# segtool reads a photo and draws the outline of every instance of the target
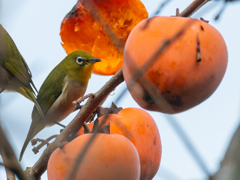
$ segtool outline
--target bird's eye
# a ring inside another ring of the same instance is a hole
[[[84,61],[83,57],[80,56],[76,58],[76,60],[77,64],[81,65],[85,62]]]

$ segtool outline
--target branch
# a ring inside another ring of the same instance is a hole
[[[16,180],[15,175],[11,170],[10,168],[5,165],[8,164],[8,159],[5,153],[5,151],[3,151],[0,153],[3,161],[3,164],[1,165],[5,166],[5,168],[7,180]]]
[[[220,169],[212,176],[209,177],[209,180],[239,180],[240,178],[240,142],[240,124],[235,132],[227,150],[224,158],[222,162],[221,163]]]
[[[182,17],[189,17],[200,8],[208,2],[212,0],[196,0],[190,4],[180,15]]]
[[[29,179],[23,171],[15,155],[13,150],[4,133],[0,124],[0,153],[3,159],[5,167],[8,169],[9,169],[15,174],[16,174],[19,179],[20,180],[25,180]],[[10,175],[12,179],[8,179],[10,180],[14,180],[15,179],[15,175],[14,177],[14,179],[12,175]]]

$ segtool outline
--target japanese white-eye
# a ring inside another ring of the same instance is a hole
[[[30,70],[26,62],[22,56],[14,42],[8,33],[2,26],[0,23],[0,93],[4,91],[10,91],[17,92],[21,94],[33,102],[38,110],[42,118],[44,118],[44,115],[36,99],[34,89],[33,91],[33,87],[37,93],[37,90],[32,80],[32,75]]]
[[[101,60],[93,57],[91,54],[85,51],[80,51],[80,50],[72,53],[65,57],[50,73],[45,80],[40,88],[39,92],[37,96],[37,100],[42,108],[46,121],[42,120],[42,119],[35,105],[32,112],[32,122],[28,134],[21,151],[19,160],[21,161],[24,152],[30,140],[39,132],[47,126],[51,126],[55,124],[54,122],[59,122],[69,115],[70,113],[74,111],[75,107],[72,102],[83,96],[86,90],[93,68],[94,62],[100,62]]]

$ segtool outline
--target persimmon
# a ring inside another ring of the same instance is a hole
[[[124,52],[123,73],[128,89],[135,100],[141,107],[146,109],[170,114],[177,113],[187,110],[199,104],[212,95],[219,85],[225,73],[228,60],[228,54],[225,42],[221,34],[211,25],[201,20],[179,17],[161,17],[157,16],[146,20],[141,21],[131,32],[125,46]],[[144,80],[138,79],[135,83],[131,83],[137,71],[143,69],[144,65],[155,55],[157,55],[153,62],[142,74]],[[155,53],[163,47],[166,48],[158,55]]]
[[[99,133],[94,140],[87,151],[81,163],[78,168],[75,178],[75,180],[129,180],[139,180],[140,174],[140,162],[138,153],[134,145],[125,137],[120,135],[102,134]],[[81,152],[90,138],[91,138],[92,134],[85,134],[76,138],[61,149],[59,148],[54,151],[50,157],[48,164],[47,169],[48,180],[65,180],[71,171],[77,157]]]
[[[107,118],[104,125],[108,124],[110,121],[110,134],[118,134],[127,137],[135,146],[138,151],[140,157],[141,169],[141,173],[140,180],[150,180],[154,177],[158,170],[160,164],[161,158],[162,149],[160,136],[159,131],[156,124],[154,120],[148,112],[139,108],[126,108],[115,114],[111,114],[99,117],[99,123],[106,118]],[[87,126],[92,130],[93,126],[93,122]],[[78,133],[79,135],[83,134],[83,129],[81,128]]]
[[[113,75],[122,67],[123,59],[123,48],[129,34],[136,24],[137,24],[142,20],[148,17],[148,14],[145,7],[140,0],[91,0],[96,6],[96,8],[89,6],[88,1],[84,0],[78,0],[77,4],[73,8],[65,17],[62,22],[60,35],[62,40],[62,46],[68,54],[76,50],[84,50],[90,53],[95,57],[102,59],[101,63],[94,65],[93,73],[104,75]]]

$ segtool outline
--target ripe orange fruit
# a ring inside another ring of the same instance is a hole
[[[106,126],[110,121],[110,134],[117,134],[122,135],[128,138],[135,146],[138,152],[140,157],[141,169],[141,173],[140,180],[150,180],[154,177],[158,170],[160,164],[162,151],[161,141],[158,128],[154,120],[148,112],[139,108],[127,108],[120,111],[116,114],[109,114],[105,123]],[[106,115],[99,118],[99,125],[102,121],[106,116]],[[83,128],[81,128],[77,134],[83,134]],[[92,131],[93,123],[89,124],[89,127]]]
[[[99,14],[95,14],[102,22],[93,18],[90,12],[98,12],[92,7],[87,6],[85,0],[78,0],[77,4],[74,7],[65,17],[62,22],[60,35],[63,43],[62,44],[63,48],[66,50],[67,54],[77,50],[84,50],[92,54],[93,56],[102,60],[102,62],[94,65],[93,73],[97,74],[106,75],[112,75],[116,73],[122,66],[123,58],[123,48],[127,38],[129,34],[136,24],[137,24],[142,20],[148,17],[148,14],[145,7],[140,0],[93,0],[97,8],[96,8],[99,12]],[[111,30],[116,38],[110,39],[107,29]]]
[[[74,180],[128,180],[139,180],[140,174],[140,165],[139,156],[137,151],[133,144],[126,137],[119,135],[101,134],[97,134],[97,137],[87,151],[79,167]],[[90,138],[91,138],[92,134],[85,134],[78,137],[63,147],[63,149],[56,149],[50,157],[47,168],[48,180],[65,180],[70,172],[74,164],[76,159],[79,154],[83,149]]]
[[[226,45],[224,40],[220,33],[215,28],[209,24],[200,20],[180,17],[157,17],[149,18],[150,21],[145,29],[144,28],[148,20],[144,20],[139,23],[130,34],[124,50],[123,75],[129,90],[132,96],[139,105],[144,108],[150,110],[158,111],[171,114],[181,112],[189,109],[199,104],[208,98],[216,89],[220,83],[225,73],[228,60],[228,54]],[[142,81],[138,80],[131,88],[130,83],[137,69],[142,69],[145,63],[149,61],[152,56],[160,49],[167,40],[170,40],[183,29],[183,34],[177,37],[175,41],[170,43],[156,59],[147,70],[143,72],[143,75],[153,87],[159,96],[151,97],[146,85]],[[156,103],[156,98],[160,98],[158,101],[159,107]]]

